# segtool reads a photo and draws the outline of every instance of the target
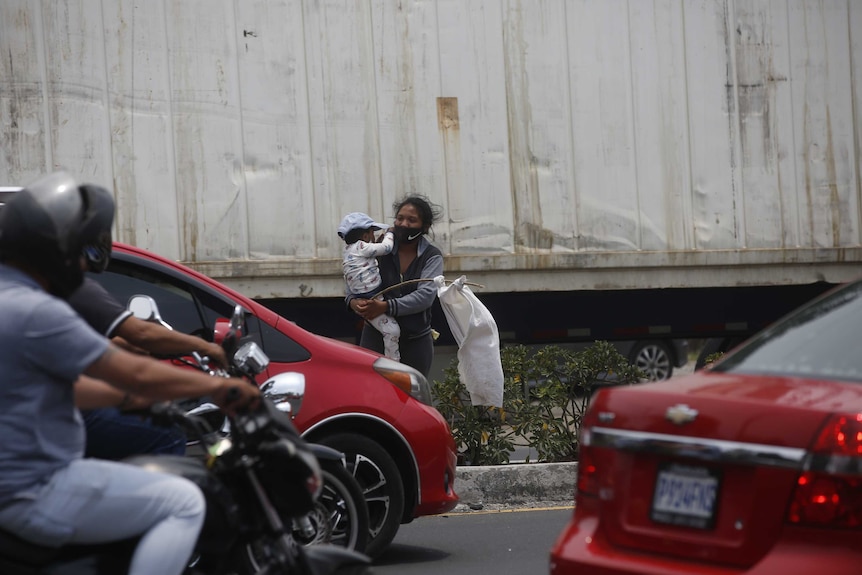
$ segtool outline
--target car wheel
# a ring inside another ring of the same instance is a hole
[[[369,520],[368,542],[364,553],[371,557],[377,557],[386,549],[394,538],[400,526],[405,504],[403,483],[395,461],[381,445],[371,439],[358,435],[342,433],[323,438],[317,442],[326,445],[344,453],[348,466],[361,488],[366,502]]]
[[[673,373],[673,363],[669,347],[664,342],[658,341],[643,341],[635,344],[629,358],[630,363],[645,373],[649,381],[657,381],[669,379]]]

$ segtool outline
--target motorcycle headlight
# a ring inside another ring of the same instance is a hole
[[[254,342],[247,342],[240,347],[236,352],[233,358],[233,362],[239,369],[245,373],[258,374],[263,372],[267,367],[269,363],[269,359],[260,347]]]
[[[419,401],[427,405],[432,405],[431,387],[426,377],[415,369],[399,362],[383,357],[376,359],[373,365],[375,371],[385,378],[398,388],[409,394]]]
[[[206,464],[208,468],[212,467],[217,459],[232,449],[233,445],[229,438],[222,438],[208,448]]]

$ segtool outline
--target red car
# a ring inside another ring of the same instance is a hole
[[[756,335],[709,369],[674,380],[601,390],[593,397],[581,429],[575,513],[551,550],[550,571],[553,575],[667,575],[684,574],[735,575],[846,575],[862,573],[862,336],[862,279],[831,291]]]
[[[302,407],[293,421],[307,440],[332,446],[345,453],[366,495],[370,519],[369,545],[366,553],[375,557],[389,545],[400,525],[416,517],[447,512],[459,501],[453,489],[456,470],[456,448],[448,424],[431,404],[430,387],[425,377],[415,370],[357,346],[312,334],[254,301],[189,268],[141,249],[115,242],[110,268],[103,274],[91,275],[123,303],[137,293],[154,297],[164,320],[177,330],[211,339],[215,319],[229,317],[237,302],[247,310],[245,332],[257,341],[271,360],[267,371],[260,376],[259,383],[281,371],[303,372],[307,381]]]

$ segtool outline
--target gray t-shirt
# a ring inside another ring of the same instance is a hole
[[[0,506],[17,493],[21,495],[57,470],[83,455],[85,434],[81,416],[74,404],[73,385],[78,376],[107,350],[109,341],[90,327],[63,301],[48,294],[30,277],[16,269],[0,264],[0,401]]]

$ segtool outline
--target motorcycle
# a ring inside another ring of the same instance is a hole
[[[349,470],[343,453],[321,444],[307,444],[320,465],[323,479],[322,491],[310,513],[289,519],[293,537],[304,545],[329,543],[360,552],[365,551],[369,534],[369,518],[364,496],[358,482]],[[215,324],[213,339],[225,348],[231,363],[227,370],[228,374],[252,380],[268,366],[268,360],[259,347],[245,345],[236,350],[236,343],[242,341],[241,320],[218,319]],[[270,377],[261,387],[263,395],[270,398],[277,408],[291,417],[299,410],[305,390],[304,375],[297,373],[287,372]],[[206,419],[218,437],[230,437],[230,422],[214,403],[194,399],[181,403],[190,413]],[[136,317],[172,328],[160,316],[156,303],[148,296],[139,295],[131,298],[129,308]],[[186,429],[188,452],[193,456],[201,456],[201,440],[195,430]],[[211,368],[208,357],[192,356],[195,362],[205,370],[217,376],[219,371]],[[242,318],[242,311],[240,307],[233,312],[236,318]],[[187,363],[184,358],[174,358],[177,363]]]
[[[370,560],[360,553],[334,545],[305,546],[298,543],[281,519],[302,517],[314,509],[322,489],[322,471],[308,444],[302,440],[288,416],[265,396],[256,409],[243,412],[229,418],[230,437],[215,435],[206,419],[170,403],[154,406],[149,413],[154,420],[183,424],[185,428],[193,431],[206,449],[206,461],[182,456],[144,455],[126,459],[128,463],[182,476],[195,482],[205,494],[207,506],[206,519],[191,562],[186,571],[187,575],[265,575],[277,573],[303,575],[359,575],[369,573]],[[96,545],[73,545],[57,548],[49,548],[27,542],[10,533],[0,531],[0,573],[20,575],[95,575],[123,573],[127,570],[137,540],[128,540]],[[235,347],[240,370],[254,369],[255,362],[265,361],[265,354],[251,341],[237,347],[237,333],[242,311],[237,309],[230,321],[233,332],[225,343],[226,347]],[[201,357],[186,361],[196,368],[218,375]],[[296,382],[300,373],[286,376]]]

